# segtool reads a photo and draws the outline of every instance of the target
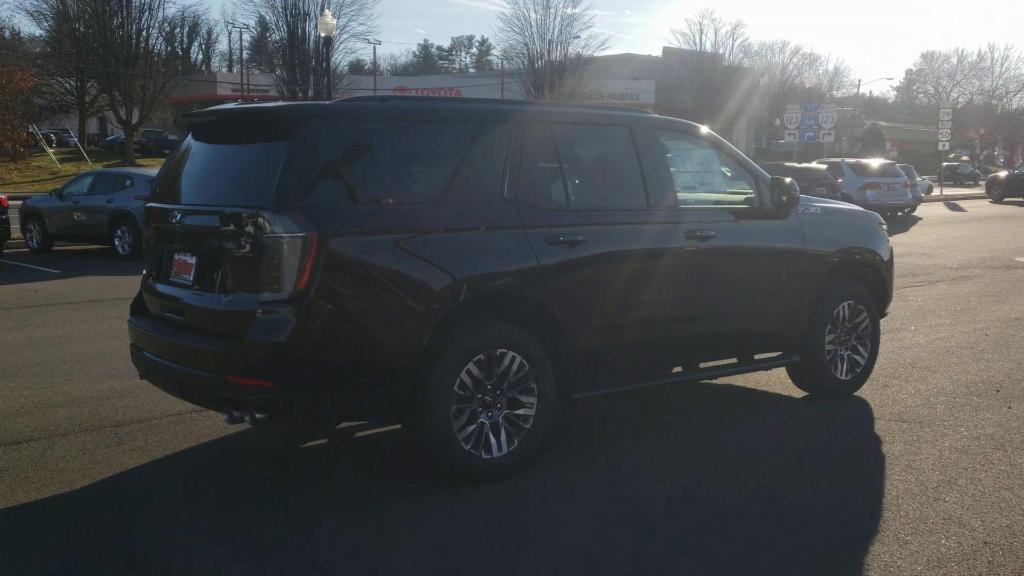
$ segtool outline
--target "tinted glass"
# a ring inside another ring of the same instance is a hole
[[[231,128],[225,127],[222,133],[211,127],[207,134],[195,133],[189,136],[162,168],[153,199],[157,203],[194,205],[255,207],[272,205],[276,185],[288,151],[288,142],[282,139],[266,141],[257,134],[252,139],[244,134],[234,134]]]
[[[519,201],[538,206],[552,208],[567,208],[567,200],[562,173],[557,153],[548,127],[540,125],[532,125],[526,131],[524,139],[521,176],[520,176],[518,197]]]
[[[872,162],[848,162],[847,165],[856,176],[863,177],[901,178],[905,176],[899,169],[895,163],[889,162],[878,163]]]
[[[646,206],[644,183],[636,150],[629,128],[619,126],[573,125],[557,125],[552,128],[568,188],[570,207],[576,209],[605,209],[642,208]]]
[[[108,173],[101,173],[96,175],[92,189],[90,193],[94,195],[103,195],[110,194],[116,191],[120,182],[121,176],[116,174]]]
[[[834,178],[838,179],[844,177],[842,166],[840,162],[830,162],[823,164],[826,166],[827,170]]]
[[[86,174],[72,181],[63,187],[62,192],[65,197],[86,195],[88,193],[91,184],[96,174]]]
[[[321,204],[393,205],[429,203],[441,197],[449,188],[462,200],[471,199],[478,194],[494,194],[498,192],[507,141],[507,128],[498,125],[470,123],[385,122],[330,124],[319,149],[321,154],[314,168],[315,180],[306,196],[306,202]]]
[[[917,179],[918,175],[915,168],[910,165],[901,165],[900,168],[907,177],[911,179]]]
[[[756,205],[756,186],[754,177],[730,157],[699,137],[677,132],[659,131],[658,135],[680,207],[696,206],[739,205]]]
[[[815,167],[801,167],[794,169],[792,176],[800,182],[819,183],[831,182],[836,179],[829,173],[827,169],[823,167],[819,168]]]

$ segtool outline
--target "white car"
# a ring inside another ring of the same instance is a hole
[[[887,217],[902,213],[908,214],[913,212],[921,200],[913,197],[911,182],[895,162],[882,159],[826,158],[815,162],[827,166],[830,173],[841,182],[843,200],[877,212]]]

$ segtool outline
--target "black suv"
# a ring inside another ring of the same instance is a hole
[[[174,396],[225,414],[229,422],[399,417],[445,469],[482,477],[506,473],[539,448],[566,399],[623,389],[785,367],[797,386],[811,394],[832,398],[852,394],[867,381],[879,351],[880,323],[892,297],[893,252],[881,217],[846,203],[801,197],[790,179],[770,177],[728,143],[698,124],[623,109],[444,98],[360,97],[328,103],[238,104],[187,113],[179,121],[191,134],[163,167],[146,214],[145,272],[129,316],[131,357],[141,376]]]
[[[801,194],[811,196],[836,200],[841,200],[843,192],[841,183],[828,171],[828,167],[820,164],[808,163],[769,162],[759,164],[769,175],[786,177],[795,180],[799,186]]]

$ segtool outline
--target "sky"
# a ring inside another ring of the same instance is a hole
[[[884,77],[900,79],[921,51],[962,46],[974,49],[988,42],[1011,43],[1020,38],[1020,22],[1024,16],[1024,3],[1013,2],[977,3],[953,2],[949,0],[860,0],[856,2],[829,3],[818,0],[716,0],[712,2],[669,0],[590,0],[597,17],[597,29],[608,36],[610,53],[627,52],[660,55],[661,47],[669,43],[672,28],[682,26],[685,18],[705,7],[713,7],[726,19],[740,18],[747,22],[750,35],[755,39],[789,39],[821,53],[841,58],[851,65],[855,77],[867,82]],[[462,34],[482,34],[493,38],[502,0],[381,0],[379,11],[380,34],[385,52],[400,51],[425,38],[446,44],[452,36]],[[886,91],[892,82],[882,80],[869,86],[865,91]]]

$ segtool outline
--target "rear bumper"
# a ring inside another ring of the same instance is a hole
[[[309,421],[328,417],[334,413],[333,401],[329,396],[311,393],[287,393],[274,389],[254,388],[229,384],[222,375],[198,370],[161,358],[132,345],[130,349],[132,362],[138,371],[140,378],[148,381],[168,394],[195,405],[212,410],[223,412],[227,410],[258,411],[278,420]]]

